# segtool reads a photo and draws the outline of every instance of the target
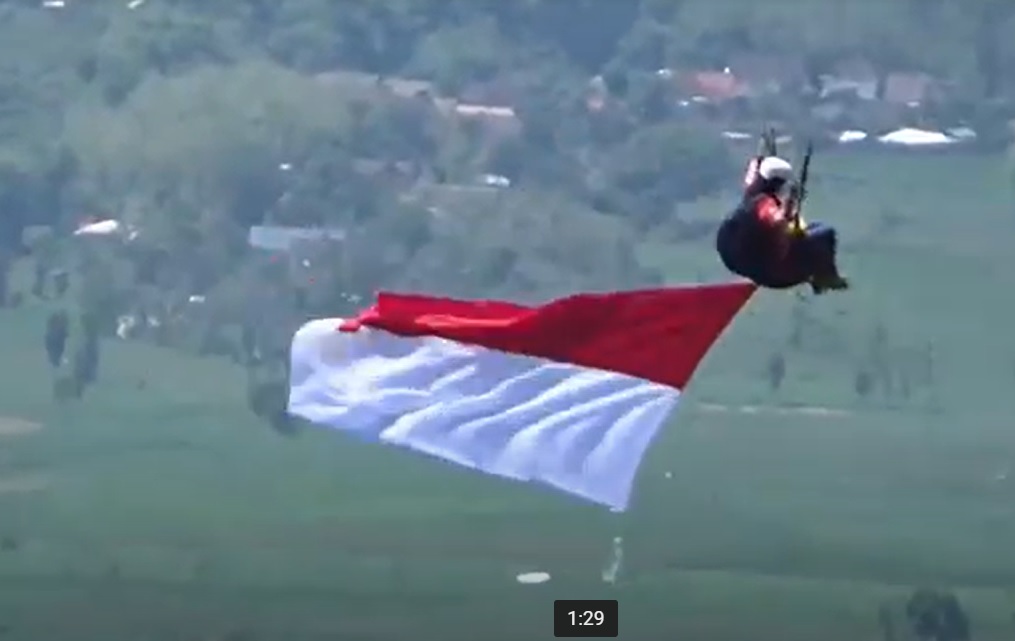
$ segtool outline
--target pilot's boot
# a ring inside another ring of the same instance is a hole
[[[839,274],[836,268],[825,274],[816,274],[808,281],[815,295],[819,295],[829,291],[841,291],[849,288],[849,284],[848,280]]]

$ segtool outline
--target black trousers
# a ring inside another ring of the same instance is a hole
[[[724,266],[732,272],[748,279],[765,288],[780,289],[792,288],[805,283],[815,276],[819,277],[837,273],[835,257],[837,250],[837,234],[834,228],[818,223],[809,223],[802,235],[792,238],[788,250],[781,257],[776,258],[780,253],[772,244],[770,234],[760,224],[735,216],[725,219],[717,232],[716,247]]]

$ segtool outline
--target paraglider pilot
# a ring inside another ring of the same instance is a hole
[[[834,229],[820,223],[807,224],[800,218],[799,207],[803,194],[801,181],[796,181],[792,164],[776,155],[774,135],[763,136],[761,152],[749,162],[745,176],[743,198],[735,210],[722,222],[717,235],[717,250],[727,269],[754,282],[763,288],[788,289],[807,283],[816,294],[848,288],[848,282],[839,273],[836,263],[837,235]]]

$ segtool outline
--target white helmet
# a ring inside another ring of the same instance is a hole
[[[787,161],[781,158],[774,156],[770,156],[763,159],[758,168],[758,173],[761,178],[765,180],[771,180],[780,179],[785,181],[789,181],[793,179],[794,173],[792,165]]]

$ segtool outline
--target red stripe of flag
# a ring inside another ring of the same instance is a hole
[[[754,292],[757,286],[747,282],[593,294],[579,294],[532,307],[498,301],[471,301],[384,292],[379,294],[375,305],[354,318],[344,322],[340,331],[356,331],[361,325],[403,336],[433,336],[512,353],[621,373],[681,389],[687,384],[702,358]]]

